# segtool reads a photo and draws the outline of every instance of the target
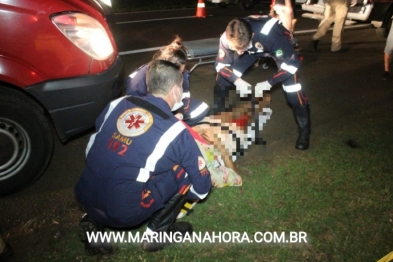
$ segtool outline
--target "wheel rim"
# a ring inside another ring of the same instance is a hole
[[[26,164],[30,156],[31,148],[31,143],[28,135],[24,128],[15,122],[8,119],[0,118],[0,180],[6,179],[12,176],[23,168]]]

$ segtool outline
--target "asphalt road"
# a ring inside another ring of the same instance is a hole
[[[300,34],[298,38],[304,61],[299,73],[299,78],[311,104],[312,127],[311,148],[307,151],[298,151],[293,147],[297,136],[295,122],[280,85],[271,90],[271,107],[273,113],[263,130],[264,138],[267,142],[266,146],[252,146],[246,155],[236,162],[239,167],[266,161],[283,154],[306,154],[313,149],[313,145],[325,137],[333,135],[338,130],[344,130],[365,118],[377,118],[393,112],[392,81],[382,81],[384,39],[379,38],[372,29],[345,30],[343,34],[343,46],[351,49],[345,54],[330,54],[330,33],[320,42],[320,53],[312,53],[308,48],[311,34]],[[57,141],[53,157],[50,165],[42,177],[34,184],[27,188],[0,200],[0,224],[2,228],[2,234],[20,253],[52,244],[55,239],[77,224],[82,213],[73,195],[73,188],[84,166],[84,151],[92,130],[63,144]],[[178,34],[186,41],[218,36],[224,29],[227,22],[233,17],[249,13],[236,8],[218,10],[208,9],[208,18],[186,18],[169,20],[118,24],[117,37],[120,51],[135,50],[163,45],[172,40],[173,35]],[[196,69],[190,78],[191,93],[193,97],[212,103],[215,72],[212,65],[204,65]],[[147,52],[122,56],[126,72],[131,74],[132,70],[149,61],[154,52]],[[272,64],[267,70],[255,68],[245,75],[245,80],[253,84],[263,81],[276,70]],[[300,19],[297,29],[316,29],[317,21]],[[127,14],[135,21],[150,19],[148,13]],[[182,10],[169,15],[173,17],[187,16],[183,12],[193,16],[196,10]],[[118,15],[118,22],[130,21],[123,15]],[[24,259],[16,261],[29,261]]]
[[[186,41],[218,37],[223,33],[228,22],[235,17],[244,17],[250,15],[267,15],[269,12],[269,5],[265,3],[261,3],[248,10],[244,10],[236,6],[231,6],[227,8],[206,8],[206,18],[196,18],[196,9],[168,10],[167,11],[127,13],[117,15],[116,34],[117,44],[120,52],[156,47],[164,45],[171,41],[174,34],[178,34]],[[304,19],[301,18],[301,8],[299,4],[297,7],[297,12],[299,19],[297,26],[297,30],[317,29],[318,20]]]

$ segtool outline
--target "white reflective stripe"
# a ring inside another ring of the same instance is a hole
[[[199,8],[204,8],[205,7],[205,3],[198,3],[197,6]]]
[[[296,92],[301,90],[301,85],[299,82],[298,84],[290,85],[291,86],[286,86],[282,85],[283,88],[285,92],[291,93],[292,92]]]
[[[182,99],[186,98],[190,98],[190,92],[183,92],[182,97]]]
[[[289,72],[289,73],[294,74],[295,74],[298,69],[297,67],[292,66],[285,63],[282,63],[281,66],[282,69]]]
[[[118,104],[121,100],[125,98],[126,97],[121,97],[111,102],[109,106],[108,110],[104,118],[104,120],[101,126],[100,127],[99,131],[98,131],[91,136],[87,146],[86,149],[85,154],[87,158],[87,156],[89,151],[93,144],[95,140],[96,135],[100,132],[104,124],[113,110]]]
[[[228,67],[226,66],[230,66],[230,64],[217,63],[216,70],[218,72],[223,68]]]
[[[266,23],[265,24],[262,28],[261,31],[262,34],[267,35],[268,35],[271,29],[278,20],[279,19],[273,18],[271,19]]]
[[[204,194],[200,194],[196,192],[193,186],[194,185],[191,185],[190,190],[190,192],[194,194],[200,199],[204,199],[208,194],[209,193]]]
[[[242,75],[242,73],[234,69],[233,68],[233,73],[238,77],[240,78]]]
[[[131,78],[134,78],[135,76],[138,72],[139,71],[136,71],[132,73],[128,76]]]
[[[210,107],[204,102],[200,105],[194,110],[190,113],[190,117],[193,118],[198,116],[202,113],[207,109]]]
[[[186,127],[182,122],[178,121],[170,127],[161,137],[155,147],[153,151],[146,160],[146,164],[144,168],[141,168],[136,181],[141,182],[146,182],[149,178],[149,173],[155,170],[155,166],[158,161],[163,155],[167,148],[170,144]]]
[[[142,182],[146,182],[149,179],[150,175],[150,171],[144,168],[141,168],[137,178],[136,181]]]

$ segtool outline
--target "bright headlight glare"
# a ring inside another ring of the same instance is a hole
[[[102,0],[100,1],[107,5],[111,7],[112,7],[111,0]]]
[[[69,14],[64,14],[52,17],[52,21],[56,26],[70,41],[87,54],[95,59],[100,60],[104,60],[113,54],[114,50],[111,42],[103,26],[95,19],[87,15],[80,13],[71,13]]]

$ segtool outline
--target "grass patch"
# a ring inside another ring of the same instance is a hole
[[[391,119],[386,118],[375,121],[367,121],[347,130],[335,133],[331,132],[331,137],[324,137],[312,144],[312,149],[303,154],[275,157],[272,162],[254,166],[244,167],[248,171],[243,174],[243,186],[214,189],[207,200],[197,205],[194,213],[183,219],[192,223],[195,231],[208,232],[247,232],[250,237],[257,232],[278,232],[303,231],[307,233],[307,243],[287,243],[283,244],[271,243],[206,243],[192,244],[188,243],[169,246],[163,250],[155,253],[144,253],[139,246],[132,244],[115,244],[117,250],[115,254],[98,258],[103,261],[287,261],[375,261],[393,250],[392,172],[393,168],[392,153],[393,140]],[[70,232],[53,250],[45,251],[43,259],[71,261],[97,261],[97,258],[84,257],[83,247],[76,237],[76,232]],[[141,233],[145,228],[139,228]],[[345,143],[350,139],[351,143]]]

